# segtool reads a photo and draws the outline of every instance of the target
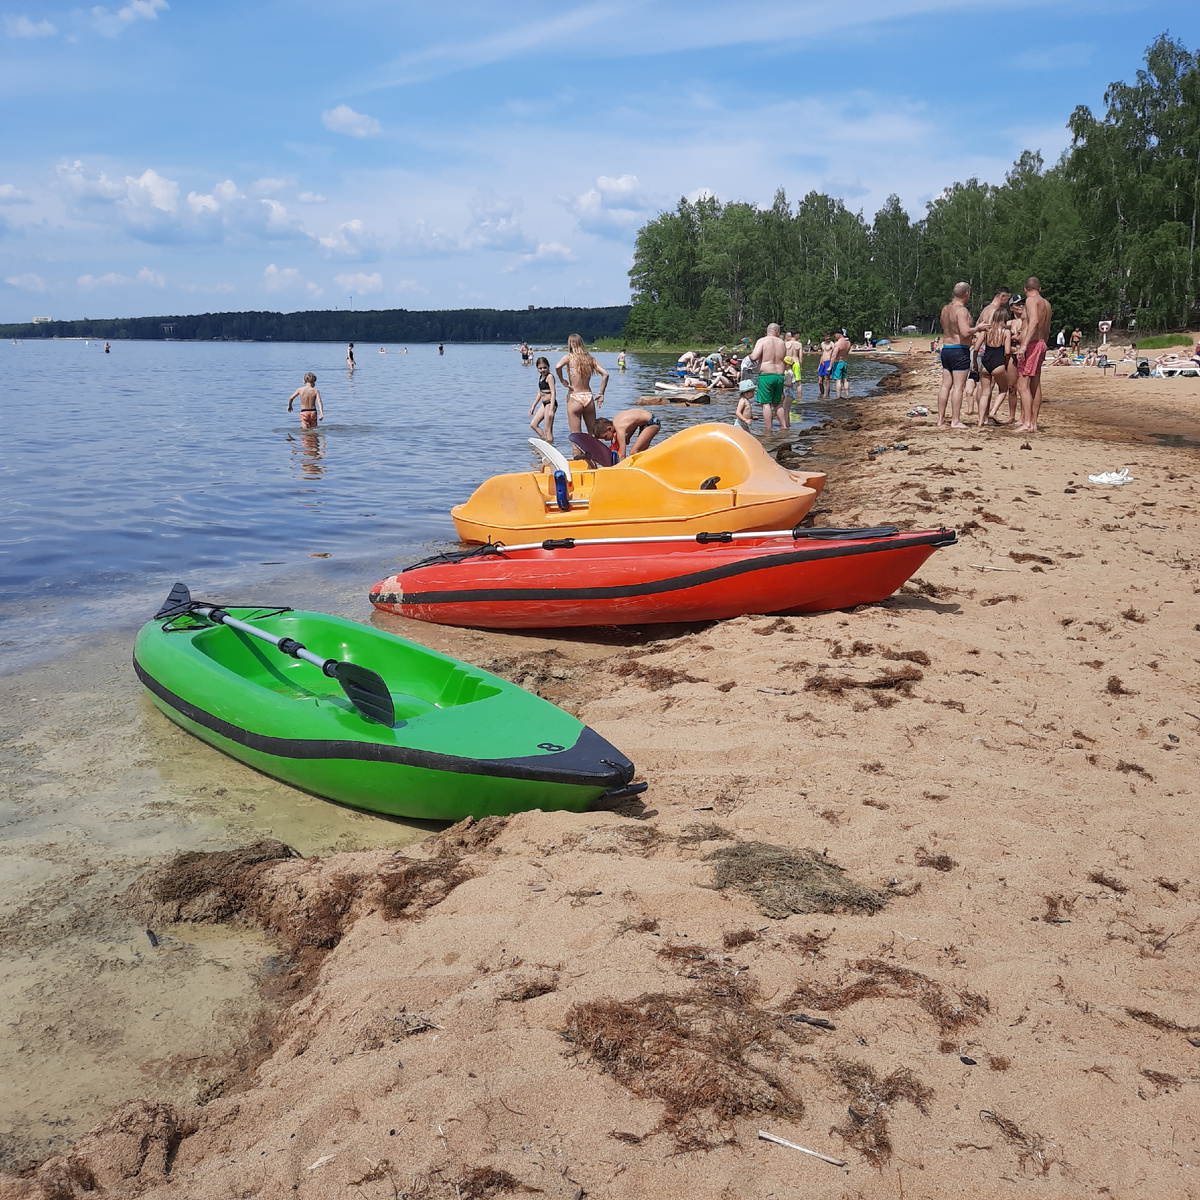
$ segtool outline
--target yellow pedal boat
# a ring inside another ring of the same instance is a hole
[[[549,463],[541,470],[498,475],[482,483],[466,502],[450,510],[459,536],[465,542],[518,544],[553,537],[598,538],[786,529],[795,526],[808,513],[825,483],[825,473],[788,471],[772,459],[755,437],[731,425],[708,423],[688,428],[614,466],[596,469],[580,458],[566,462],[547,446],[543,452],[558,458],[559,468]]]

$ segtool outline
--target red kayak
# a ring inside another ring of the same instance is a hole
[[[424,560],[381,582],[368,594],[373,605],[382,611],[439,624],[485,628],[533,628],[682,622],[729,618],[745,614],[795,614],[846,608],[886,598],[914,574],[936,549],[957,543],[953,529],[902,533],[893,527],[846,530],[798,527],[791,531],[613,539],[555,539],[514,547],[489,545]]]

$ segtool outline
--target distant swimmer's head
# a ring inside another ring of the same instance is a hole
[[[314,373],[310,372],[305,374],[304,379],[305,383],[311,386],[316,384],[317,378]]]

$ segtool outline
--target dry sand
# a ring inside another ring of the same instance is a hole
[[[35,1173],[0,1182],[0,1197],[226,1197],[476,1197],[509,1194],[747,1200],[769,1197],[1200,1196],[1200,1003],[1195,976],[1200,894],[1194,845],[1200,646],[1196,533],[1200,382],[1132,382],[1082,370],[1047,370],[1042,435],[940,430],[904,412],[934,398],[929,355],[909,357],[896,384],[826,431],[818,455],[830,475],[816,521],[959,527],[962,544],[937,554],[900,596],[860,610],[786,619],[748,617],[658,638],[562,639],[457,632],[380,619],[380,623],[508,674],[571,708],[631,756],[650,785],[645,810],[581,815],[533,813],[444,834],[412,848],[218,866],[205,878],[160,873],[129,900],[151,919],[244,919],[289,947],[291,1001],[223,1095],[203,1105],[133,1104]],[[759,1128],[846,1162],[843,1168],[755,1138]],[[1086,474],[1128,466],[1136,482],[1120,490],[1088,485]],[[910,448],[867,458],[866,449],[900,441]],[[754,868],[738,887],[737,862]]]

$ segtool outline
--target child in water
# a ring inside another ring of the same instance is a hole
[[[747,432],[751,432],[750,424],[755,418],[752,405],[752,399],[756,392],[756,383],[751,380],[743,380],[739,385],[739,395],[733,425]]]
[[[293,400],[300,399],[300,416],[302,428],[308,429],[316,428],[319,420],[323,419],[323,405],[321,395],[315,386],[316,382],[316,375],[310,372],[304,376],[304,384],[294,392],[288,401],[288,412],[293,411]]]
[[[557,407],[555,381],[550,371],[550,365],[547,358],[541,356],[535,361],[539,376],[537,393],[529,411],[531,417],[530,426],[538,436],[548,443],[553,443],[553,427],[554,417]],[[545,424],[544,433],[542,427],[543,420]]]

